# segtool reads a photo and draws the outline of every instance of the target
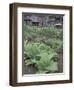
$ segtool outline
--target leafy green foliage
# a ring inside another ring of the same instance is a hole
[[[45,44],[35,43],[30,43],[32,44],[25,42],[25,58],[26,56],[25,61],[26,65],[35,65],[35,68],[37,68],[37,73],[41,73],[40,72],[44,73],[53,72],[58,70],[57,66],[57,62],[56,62],[52,59],[56,57],[54,56],[57,56],[57,53],[52,51],[55,51],[49,47],[44,45]]]
[[[58,70],[57,65],[58,64],[54,64],[58,62],[54,62],[53,59],[54,56],[58,54],[54,53],[50,53],[52,54],[45,53],[42,53],[38,56],[40,56],[40,60],[37,60],[36,63],[38,70],[38,72],[36,73],[42,72],[42,71],[47,73],[51,71],[52,72],[53,72]],[[54,68],[55,66],[56,68],[54,70]],[[51,70],[51,68],[52,68],[52,69]],[[53,67],[53,66],[54,66],[54,67]]]
[[[51,72],[53,73],[58,71],[58,64],[57,60],[58,62],[58,56],[60,52],[62,55],[63,48],[63,44],[62,40],[63,38],[63,34],[62,36],[63,32],[62,29],[59,29],[55,28],[55,29],[52,27],[43,27],[31,26],[27,25],[25,26],[24,35],[25,40],[24,43],[24,59],[27,66],[33,65],[32,66],[37,69],[36,73],[51,73]]]

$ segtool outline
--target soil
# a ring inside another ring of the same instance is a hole
[[[59,58],[58,63],[59,72],[63,72],[63,55],[61,54],[59,54]]]

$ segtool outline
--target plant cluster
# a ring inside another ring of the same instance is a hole
[[[34,73],[51,73],[58,72],[59,68],[58,67],[58,58],[60,52],[62,55],[63,49],[63,41],[62,43],[63,39],[62,41],[63,37],[63,33],[62,29],[58,29],[53,27],[41,27],[33,26],[25,25],[24,30],[24,60],[26,65],[29,66],[31,65],[32,66],[35,68],[36,68],[36,72]]]

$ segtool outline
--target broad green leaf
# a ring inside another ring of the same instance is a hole
[[[45,68],[47,69],[47,70],[52,72],[57,71],[58,71],[58,63],[53,61],[51,61],[49,66]]]

